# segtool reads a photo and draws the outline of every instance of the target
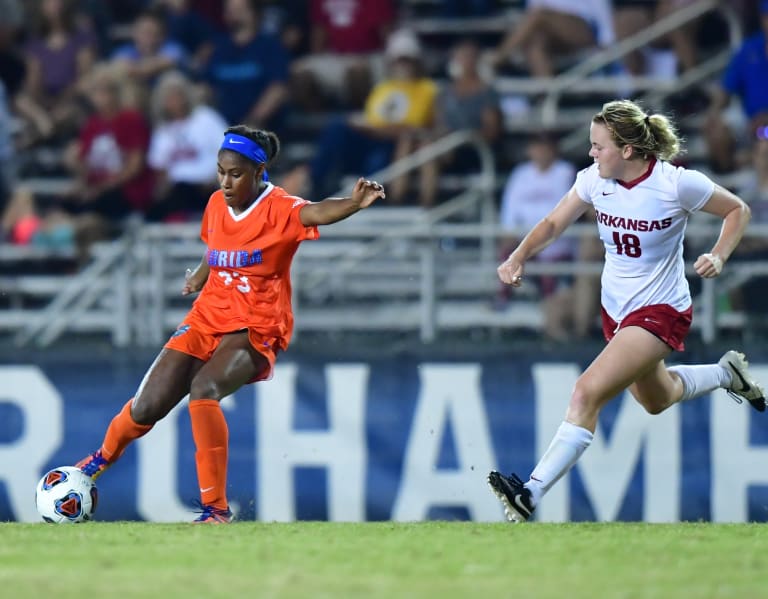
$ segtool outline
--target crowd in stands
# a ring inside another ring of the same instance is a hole
[[[0,0],[0,242],[48,247],[79,246],[117,234],[128,219],[171,223],[197,219],[216,183],[216,155],[224,128],[237,122],[277,131],[288,146],[302,137],[296,123],[313,122],[302,138],[311,142],[312,152],[271,170],[288,190],[316,200],[338,189],[342,174],[369,174],[454,130],[473,129],[494,149],[501,181],[509,179],[499,198],[501,223],[507,226],[528,226],[558,200],[579,164],[568,164],[557,155],[557,130],[532,138],[526,156],[506,151],[505,103],[493,84],[496,76],[552,77],[579,58],[626,38],[696,0],[435,0],[427,3],[411,0]],[[768,0],[737,0],[730,3],[740,16],[746,36],[721,77],[702,90],[705,101],[700,127],[709,147],[706,167],[719,174],[745,170],[754,174],[742,191],[751,203],[768,202],[768,157]],[[702,17],[622,59],[613,72],[674,76],[694,69],[721,27]],[[442,173],[465,174],[477,169],[476,156],[461,149],[423,165],[415,175],[388,183],[388,204],[432,207],[441,201],[440,180]],[[412,25],[426,7],[438,19],[494,19],[510,24],[507,30],[470,30],[445,38],[423,36]],[[542,292],[555,305],[564,306],[550,333],[553,338],[584,334],[579,314],[570,314],[574,281],[542,281]],[[550,251],[568,259],[579,259],[595,250],[563,245]],[[62,184],[41,189],[35,183],[46,176]],[[768,222],[768,210],[754,210],[759,219]]]

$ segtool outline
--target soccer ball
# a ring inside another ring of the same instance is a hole
[[[37,510],[45,522],[52,523],[77,523],[90,520],[96,508],[98,495],[98,491],[92,479],[76,467],[66,466],[52,469],[43,476],[37,485],[35,498]]]

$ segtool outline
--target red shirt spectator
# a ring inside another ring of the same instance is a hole
[[[124,109],[111,116],[105,116],[98,113],[91,116],[85,124],[80,134],[79,155],[85,170],[85,182],[90,186],[101,187],[119,178],[126,167],[126,157],[135,151],[146,155],[150,137],[150,129],[145,119],[140,112],[130,109]],[[143,212],[149,204],[152,196],[152,172],[145,166],[137,174],[122,183],[121,188],[125,199],[134,210]]]
[[[368,53],[382,49],[388,32],[395,18],[395,4],[389,0],[379,0],[375,2],[360,0],[312,0],[310,7],[311,22],[313,33],[312,46],[314,51],[328,51],[338,53]]]

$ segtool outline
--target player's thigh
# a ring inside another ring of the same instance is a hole
[[[668,407],[676,393],[675,387],[676,383],[669,373],[663,360],[660,360],[651,370],[637,378],[633,384],[629,387],[629,390],[638,402],[646,408],[649,412],[654,413]]]
[[[208,362],[198,371],[193,380],[190,395],[190,399],[221,399],[227,395],[232,393],[245,384],[259,377],[270,365],[268,359],[251,345],[247,331],[240,331],[235,333],[224,335],[220,343]]]
[[[171,349],[163,348],[145,375],[136,393],[132,411],[134,419],[140,423],[150,423],[161,419],[189,393],[192,380],[203,365],[203,361],[193,356]]]
[[[577,386],[581,386],[583,393],[600,402],[604,402],[610,399],[650,372],[671,352],[671,348],[651,333],[639,327],[629,326],[619,331],[579,378]]]

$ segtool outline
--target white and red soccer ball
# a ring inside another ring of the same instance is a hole
[[[97,504],[98,491],[92,479],[77,468],[70,466],[65,466],[52,469],[43,476],[37,485],[35,497],[37,510],[45,522],[54,523],[77,523],[91,520]]]

